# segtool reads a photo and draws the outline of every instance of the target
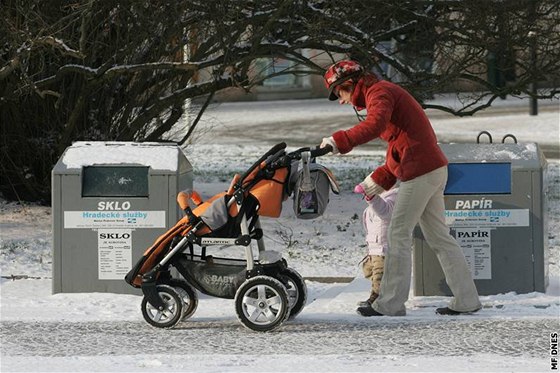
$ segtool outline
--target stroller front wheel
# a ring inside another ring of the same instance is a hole
[[[287,289],[281,282],[274,278],[267,276],[257,276],[246,281],[240,286],[235,295],[235,307],[238,318],[243,325],[252,330],[264,332],[273,330],[280,326],[287,318],[290,310]]]
[[[183,302],[180,295],[173,287],[166,285],[158,285],[156,288],[165,305],[164,309],[160,310],[150,304],[145,296],[141,304],[142,314],[147,323],[155,327],[164,328],[169,328],[175,326],[181,319],[183,312]]]
[[[191,285],[185,281],[178,279],[170,279],[169,283],[180,295],[183,302],[183,314],[180,320],[185,320],[191,317],[195,312],[198,306],[198,296],[195,289]]]

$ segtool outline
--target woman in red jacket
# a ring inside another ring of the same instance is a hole
[[[405,303],[408,298],[410,286],[412,233],[415,225],[419,224],[426,240],[437,256],[454,297],[448,307],[438,308],[436,313],[451,315],[474,312],[481,308],[478,294],[461,248],[450,234],[444,218],[444,202],[443,191],[447,181],[447,159],[437,144],[437,139],[428,119],[419,103],[404,88],[387,81],[380,81],[372,74],[365,72],[362,66],[353,61],[345,60],[330,66],[324,76],[329,93],[329,99],[352,105],[360,110],[367,109],[367,117],[350,129],[335,132],[331,137],[324,138],[321,146],[331,145],[334,153],[347,153],[355,147],[379,137],[388,143],[386,163],[367,176],[360,184],[369,198],[389,189],[400,179],[401,183],[389,230],[389,248],[385,261],[385,272],[382,282],[380,295],[371,306],[357,308],[362,316],[406,315]]]

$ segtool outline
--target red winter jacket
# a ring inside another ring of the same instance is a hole
[[[419,103],[405,90],[396,84],[386,81],[377,81],[374,76],[369,75],[360,79],[356,85],[352,97],[352,103],[355,107],[368,109],[366,119],[347,130],[336,131],[333,136],[340,154],[347,153],[357,146],[368,142],[378,137],[387,142],[388,146],[386,157],[386,163],[375,170],[372,175],[372,179],[379,185],[388,190],[395,184],[397,180],[407,181],[446,165],[448,161],[438,145],[435,134],[428,119]]]

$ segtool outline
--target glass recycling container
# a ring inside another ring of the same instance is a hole
[[[76,142],[66,149],[52,170],[53,262],[52,293],[92,292],[138,293],[124,281],[124,277],[131,268],[135,259],[141,256],[160,234],[176,223],[181,214],[176,203],[176,196],[180,190],[192,189],[193,181],[192,166],[181,149],[175,143],[95,142]]]

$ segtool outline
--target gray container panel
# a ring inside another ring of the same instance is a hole
[[[531,292],[542,288],[536,283],[535,278],[542,278],[542,272],[534,268],[534,261],[539,258],[534,249],[534,239],[535,215],[533,210],[535,199],[532,195],[534,179],[532,171],[521,172],[517,171],[512,174],[512,183],[513,187],[511,195],[479,195],[473,196],[447,195],[445,199],[446,210],[455,210],[457,206],[457,201],[479,199],[492,200],[492,209],[517,212],[522,216],[528,216],[528,222],[527,226],[493,227],[485,228],[483,224],[478,226],[484,231],[489,230],[490,240],[490,248],[480,250],[477,255],[471,256],[467,262],[474,260],[478,263],[470,263],[477,288],[480,295],[487,295],[514,291],[520,293]],[[452,295],[445,281],[443,272],[435,255],[417,228],[414,241],[415,251],[414,266],[416,295]],[[469,228],[468,224],[464,227],[459,223],[457,228],[450,224],[452,234],[457,238],[457,230],[467,231],[472,230],[476,231],[476,227]],[[470,249],[468,244],[462,243],[463,249],[466,255]],[[486,274],[490,267],[490,279]]]
[[[525,250],[518,250],[514,249],[521,243],[529,246],[530,228],[513,232],[505,229],[499,229],[492,232],[491,237],[491,256],[486,263],[480,263],[486,267],[491,260],[491,279],[476,279],[477,273],[473,274],[475,284],[480,295],[487,295],[511,292],[526,293],[534,291],[533,251],[529,247]],[[452,296],[451,292],[445,281],[444,275],[437,258],[425,240],[416,239],[415,246],[421,249],[415,253],[415,295],[443,295]]]
[[[97,198],[91,197],[81,198],[81,180],[80,175],[66,175],[61,182],[61,190],[65,190],[60,224],[62,228],[62,245],[58,259],[60,274],[61,292],[98,292],[137,293],[139,292],[124,282],[124,274],[122,279],[99,280],[99,241],[98,234],[107,231],[114,232],[110,224],[99,228],[64,228],[64,211],[98,211],[99,203],[114,202],[117,209],[103,210],[107,212],[126,212],[119,209],[127,202],[131,205],[129,211],[163,211],[165,215],[165,224],[169,227],[169,222],[176,219],[176,214],[173,209],[171,214],[166,211],[169,199],[167,175],[151,175],[149,182],[150,198],[117,197]],[[160,235],[167,230],[163,228],[116,228],[117,232],[131,232],[132,264],[141,257],[149,245]]]
[[[58,293],[62,291],[61,266],[62,263],[61,258],[62,252],[61,248],[62,244],[62,222],[63,216],[61,208],[62,200],[62,189],[61,187],[62,175],[58,175],[53,172],[52,175],[52,207],[53,211],[52,216],[52,250],[51,248],[52,256],[52,289],[53,293]]]
[[[545,292],[549,282],[548,275],[549,261],[548,228],[548,202],[547,166],[545,162],[543,172],[532,172],[532,190],[533,190],[531,222],[534,252],[534,259],[535,275],[534,279],[535,287],[535,291]]]

